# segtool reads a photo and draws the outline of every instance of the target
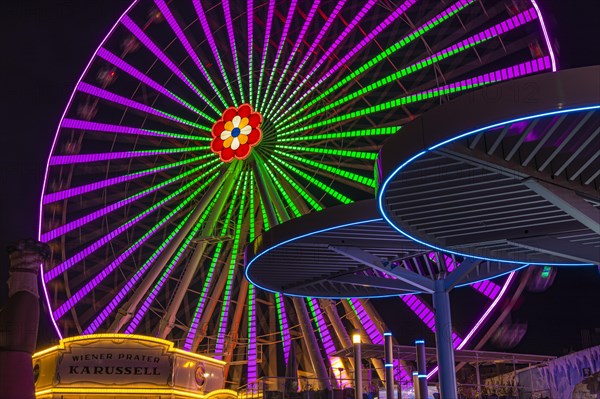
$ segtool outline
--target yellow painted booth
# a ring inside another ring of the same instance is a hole
[[[133,399],[184,398],[222,398],[233,399],[237,397],[237,392],[224,389],[224,370],[225,362],[175,348],[172,342],[147,336],[120,334],[97,334],[62,339],[58,345],[34,354],[33,358],[36,398],[87,399],[129,398]]]

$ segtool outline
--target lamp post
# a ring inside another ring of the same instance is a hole
[[[360,333],[356,332],[353,334],[354,358],[355,380],[355,399],[362,399],[362,364],[361,341]]]
[[[392,340],[392,336],[391,332],[384,332],[384,346],[385,368],[385,373],[386,399],[394,399],[394,380],[393,357]]]
[[[339,385],[340,389],[343,389],[342,374],[342,373],[344,370],[344,368],[340,367],[337,369],[339,373]]]

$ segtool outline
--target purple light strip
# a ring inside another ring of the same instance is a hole
[[[331,358],[336,351],[336,349],[332,339],[325,320],[321,309],[317,300],[313,298],[307,298],[307,299],[314,313],[315,318],[321,337],[323,346],[327,355]]]
[[[317,47],[327,32],[328,32],[347,0],[339,0],[332,12],[326,21],[323,27],[321,28],[314,41],[309,48],[304,57],[296,69],[292,77],[289,81],[294,82],[296,78],[305,64],[310,58]],[[277,107],[279,103],[285,96],[288,91],[291,87],[291,82],[285,88],[281,95],[277,100],[273,106],[273,109]]]
[[[274,113],[277,114],[293,99],[298,92],[312,76],[320,66],[328,60],[331,55],[352,31],[355,27],[377,2],[379,0],[368,0],[366,3],[354,17],[350,23],[345,28],[339,36],[338,35],[332,44],[325,52],[310,71],[298,85],[294,91],[288,96],[281,96],[286,99],[283,103]]]
[[[122,18],[120,22],[150,51],[166,66],[185,84],[195,93],[207,103],[216,113],[220,115],[221,111],[213,104],[208,99],[190,80],[156,45],[145,33],[130,17],[125,15]],[[217,90],[214,86],[212,90]],[[163,14],[166,18],[166,14]]]
[[[395,21],[411,7],[415,4],[417,0],[407,0],[388,16],[376,27],[369,33],[332,67],[313,85],[290,106],[287,111],[291,110],[295,105],[299,103],[344,65],[374,39],[384,30]],[[317,63],[307,77],[311,77],[316,68],[320,66],[325,61],[322,57],[323,62]],[[307,79],[306,79],[300,83],[299,87],[303,85]],[[331,53],[326,52],[323,57],[327,56]]]
[[[270,97],[266,107],[265,108],[267,111],[269,117],[272,114],[270,113],[272,101],[276,99],[277,95],[275,95],[278,91],[289,68],[297,52],[299,47],[304,39],[309,26],[313,19],[320,4],[320,0],[315,0],[312,4],[298,36],[291,51],[290,55],[283,70],[279,75],[276,86],[274,90],[274,95]]]
[[[168,149],[132,151],[105,153],[87,154],[65,155],[57,155],[52,157],[50,161],[51,166],[72,164],[87,163],[118,159],[144,157],[157,155],[182,153],[202,151],[206,151],[210,148],[207,146],[205,147],[189,147]]]
[[[117,22],[111,27],[106,35],[102,40],[99,46],[95,51],[93,55],[88,62],[78,80],[79,84],[90,68],[92,63],[99,48],[102,47],[117,27],[119,23],[119,21],[126,17],[126,14],[138,3],[135,0],[123,13]],[[44,277],[44,269],[42,266],[40,270],[43,289],[45,299],[48,309],[52,309],[52,307]],[[43,211],[44,207],[42,201],[44,197],[41,197],[38,213],[38,239],[42,241],[41,237],[43,216]],[[42,193],[46,193],[46,186],[48,181],[50,156],[47,161],[42,186]],[[61,121],[65,118],[67,111],[70,110],[76,91],[77,90],[73,90],[61,117]],[[60,122],[59,127],[56,129],[53,141],[51,147],[50,154],[53,154],[57,144],[60,131]],[[61,339],[63,338],[61,331],[55,319],[51,315],[51,320],[58,337]]]
[[[536,0],[531,0],[532,4],[536,11],[542,30],[548,51],[551,59],[552,71],[556,72],[557,70],[556,58],[553,49],[544,20],[543,16],[538,5]]]
[[[98,328],[114,310],[131,290],[145,274],[168,245],[173,239],[178,231],[182,228],[193,212],[193,210],[187,214],[173,231],[170,236],[166,239],[146,261],[131,278],[127,280],[125,284],[109,303],[83,332],[84,335],[91,334],[95,332]]]
[[[277,306],[279,314],[280,324],[284,354],[284,358],[286,363],[288,362],[291,343],[291,337],[289,329],[289,324],[285,307],[284,298],[281,294],[275,292],[275,297],[278,305]]]
[[[249,287],[249,318],[248,341],[247,362],[248,360],[247,377],[247,382],[248,386],[252,383],[257,381],[258,377],[258,367],[257,362],[258,358],[257,345],[256,310],[256,298],[254,285],[250,284]]]
[[[62,128],[71,128],[80,130],[84,130],[122,134],[140,135],[145,136],[188,140],[211,141],[210,137],[175,133],[173,132],[165,132],[118,125],[100,123],[74,119],[64,118],[60,126]]]
[[[210,47],[217,62],[218,66],[231,97],[233,104],[237,103],[237,101],[229,82],[229,80],[219,55],[218,48],[215,43],[213,35],[208,22],[202,5],[199,0],[192,0],[195,9],[204,32]]]
[[[247,0],[247,30],[248,40],[247,44],[248,58],[248,71],[249,80],[248,78],[249,101],[253,103],[253,56],[254,52],[253,47],[254,34],[253,36],[254,26],[253,22],[254,14],[254,9],[253,0]]]
[[[485,321],[489,315],[501,300],[510,284],[516,273],[517,272],[511,272],[508,277],[506,281],[499,294],[487,310],[483,314],[475,325],[463,340],[461,344],[455,348],[459,350],[465,347],[472,337],[479,329]],[[438,369],[437,365],[434,369],[427,374],[427,379],[431,378],[431,377],[437,373]]]
[[[119,104],[123,106],[135,109],[143,113],[153,115],[199,129],[199,130],[210,131],[210,128],[172,115],[165,112],[126,98],[116,94],[84,82],[80,82],[77,87],[78,91],[103,99],[107,101]]]
[[[288,13],[287,14],[277,50],[274,62],[270,72],[267,86],[264,92],[264,100],[270,102],[269,96],[269,92],[273,81],[274,75],[279,73],[277,69],[283,48],[287,39],[291,23],[293,19],[293,15],[297,5],[297,0],[290,0],[289,3]],[[262,109],[267,109],[266,105],[265,107],[259,107]],[[273,94],[270,98],[275,97]],[[284,74],[280,74],[281,77]]]
[[[70,198],[107,187],[130,181],[180,166],[196,162],[213,156],[212,153],[202,156],[193,158],[188,160],[171,163],[158,167],[152,168],[137,172],[84,185],[48,194],[43,197],[43,204],[47,204],[61,200]]]
[[[189,175],[198,171],[208,165],[202,165],[174,178],[143,191],[130,197],[110,205],[46,233],[41,235],[41,239],[46,242],[79,227],[87,224],[96,219],[127,205],[168,185]],[[174,192],[135,217],[128,222],[77,254],[45,273],[45,281],[48,282],[78,262],[116,236],[120,234],[153,211],[157,209],[174,197],[182,193],[184,188],[188,188],[189,184],[186,185]],[[194,183],[205,177],[204,174],[193,180]]]
[[[260,71],[257,91],[256,96],[256,103],[259,104],[262,91],[262,85],[264,73],[264,69],[266,64],[266,59],[269,47],[269,40],[271,32],[272,26],[272,22],[274,14],[275,6],[275,0],[270,0],[269,3],[267,15],[267,20],[265,28],[265,33],[263,45],[262,49],[262,55]],[[262,111],[259,107],[258,110]]]
[[[234,32],[232,24],[231,13],[230,5],[228,0],[222,0],[223,10],[225,18],[227,31],[229,39],[235,71],[236,71],[239,88],[239,92],[241,99],[242,104],[245,102],[241,76],[240,71],[240,67],[238,61]]]
[[[171,28],[190,57],[196,65],[217,96],[218,96],[224,106],[226,107],[227,103],[203,65],[199,59],[197,54],[194,50],[184,33],[166,4],[163,0],[155,0],[155,3],[158,8],[167,21]],[[211,103],[208,105],[220,114],[217,108]]]
[[[426,58],[416,62],[389,76],[399,77],[401,72],[421,69],[424,65],[433,64],[435,59],[447,57],[450,54],[475,45],[480,42],[483,42],[517,28],[537,18],[533,8],[531,8],[520,13],[502,22],[440,51]],[[288,113],[308,95],[313,91],[329,76],[335,72],[352,56],[361,49],[361,44],[370,36],[366,36],[361,43],[352,49],[350,53],[337,64],[299,98],[285,111],[281,113],[279,119]],[[368,91],[375,89],[380,87],[379,82],[385,81],[385,77],[370,85]],[[318,113],[324,112],[332,108],[335,104],[329,104],[316,111]],[[347,99],[355,97],[355,92],[338,101],[343,102]],[[308,115],[297,120],[298,123],[310,117]],[[301,111],[301,109],[286,119],[288,120]],[[371,34],[375,32],[379,33],[378,26]]]
[[[434,313],[427,304],[415,295],[405,295],[400,297],[402,301],[406,303],[409,307],[423,322],[431,331],[435,333],[435,326]],[[456,348],[463,340],[454,332],[452,332],[452,337],[453,347]]]
[[[98,52],[98,56],[117,67],[141,82],[175,102],[208,120],[211,124],[215,122],[215,118],[209,116],[197,108],[186,102],[141,72],[123,60],[104,48],[100,48]]]

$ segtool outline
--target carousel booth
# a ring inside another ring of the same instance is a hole
[[[82,399],[87,398],[196,398],[221,399],[236,397],[236,391],[224,390],[224,370],[225,362],[175,348],[172,342],[147,336],[118,334],[98,334],[62,339],[58,345],[37,353],[33,357],[36,398]]]

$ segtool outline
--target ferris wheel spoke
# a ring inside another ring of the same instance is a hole
[[[288,111],[303,100],[311,93],[330,77],[344,66],[366,46],[376,38],[380,33],[384,31],[411,7],[415,4],[417,0],[406,0],[380,23],[358,43],[351,48],[349,52],[342,57],[334,66],[327,71],[312,85],[287,108]],[[337,49],[333,45],[323,56],[321,60],[325,61],[325,56],[328,56]],[[316,68],[320,67],[323,62],[320,61],[307,76],[305,79],[313,75]],[[339,38],[340,44],[344,37],[345,30]],[[301,82],[299,88],[305,83]],[[349,29],[352,24],[352,21],[348,27]]]
[[[248,320],[247,322],[248,326],[247,332],[248,336],[247,361],[248,361],[247,370],[247,381],[249,384],[258,380],[258,358],[257,335],[257,324],[256,293],[254,285],[249,284],[248,295],[248,310],[247,314]]]
[[[277,319],[281,336],[284,355],[284,359],[286,364],[288,363],[290,350],[291,341],[291,337],[289,323],[284,300],[284,296],[279,293],[275,293],[274,296],[276,307],[277,315]]]
[[[408,104],[428,100],[449,94],[461,92],[493,83],[499,82],[531,74],[550,69],[551,65],[550,57],[545,56],[532,61],[527,61],[507,68],[503,68],[495,71],[432,89],[393,100],[380,104],[335,117],[327,120],[320,121],[292,131],[282,131],[282,137],[298,131],[304,131],[372,114],[399,107]]]
[[[293,13],[295,12],[298,0],[290,0],[289,5],[288,12],[285,20],[278,47],[276,52],[275,59],[271,68],[271,72],[269,76],[268,82],[264,91],[264,101],[262,105],[258,103],[257,107],[260,109],[264,109],[267,114],[269,109],[266,101],[270,101],[269,97],[270,91],[273,81],[274,76],[279,73],[277,69],[279,65],[279,61],[285,44],[288,39],[288,35],[291,23],[293,19]]]
[[[320,5],[320,0],[315,0],[312,5],[305,19],[299,34],[294,44],[287,61],[282,71],[279,75],[276,85],[273,91],[273,95],[269,99],[267,104],[265,107],[268,116],[271,116],[272,102],[279,94],[279,90],[284,79],[287,74],[295,56],[297,54],[299,47],[305,38],[307,31],[315,16]]]
[[[97,53],[98,56],[131,76],[140,82],[153,89],[157,92],[168,98],[174,102],[201,116],[211,124],[215,122],[215,118],[210,116],[173,93],[155,81],[120,58],[104,48],[100,48]]]
[[[165,0],[155,0],[154,2],[164,17],[182,45],[201,73],[212,89],[214,94],[218,97],[222,105],[226,107],[227,106],[227,102],[202,63],[199,59],[197,54],[170,10],[164,1]],[[208,105],[219,114],[220,112],[216,106],[209,101]],[[204,96],[201,97],[205,100]]]
[[[368,61],[368,62],[353,70],[345,77],[336,82],[316,97],[308,102],[303,106],[288,117],[287,119],[293,118],[311,107],[334,92],[348,84],[354,79],[373,67],[384,61],[389,57],[421,37],[426,33],[450,18],[469,5],[475,2],[475,0],[461,0],[443,11],[430,20],[408,34],[391,46]],[[301,102],[297,101],[289,107],[287,113]],[[283,117],[285,112],[278,117]],[[340,69],[335,67],[331,69]]]
[[[64,129],[70,128],[84,131],[103,132],[117,134],[133,135],[138,136],[164,138],[184,140],[206,141],[210,141],[211,137],[187,134],[183,134],[174,132],[145,129],[128,126],[109,124],[68,118],[64,118],[61,123],[60,127]]]
[[[316,199],[288,174],[284,172],[281,168],[271,161],[269,163],[289,184],[310,206],[313,210],[318,211],[322,210],[323,208],[317,199]]]
[[[208,98],[202,91],[193,84],[189,77],[184,74],[158,47],[129,16],[124,16],[121,21],[121,22],[141,43],[182,81],[189,88],[218,114],[221,112]],[[209,83],[217,95],[219,95],[219,90],[210,80]],[[224,99],[223,102],[225,104]]]
[[[122,159],[128,159],[142,157],[147,157],[160,155],[184,153],[203,152],[207,151],[211,148],[206,146],[199,147],[181,147],[161,149],[117,152],[100,153],[69,155],[56,155],[52,157],[49,163],[49,166],[66,165],[107,161]]]
[[[335,50],[357,25],[376,3],[378,0],[368,0],[360,9],[353,18],[351,22],[347,24],[341,34],[338,35],[334,41],[315,64],[309,72],[305,74],[303,78],[289,96],[285,96],[286,90],[280,98],[280,99],[284,100],[281,105],[275,104],[273,113],[276,114],[280,112],[302,88],[315,73],[318,68],[332,55]],[[321,37],[317,36],[314,42],[319,42],[325,34],[325,31]],[[340,6],[340,10],[334,9],[331,15],[342,10]],[[290,81],[292,85],[297,74],[295,74]],[[298,73],[303,64],[297,69]],[[324,26],[324,32],[326,27],[329,28],[328,26]]]
[[[93,212],[40,235],[40,239],[45,242],[52,240],[82,226],[90,223],[95,220],[143,198],[169,185],[201,171],[206,168],[213,167],[166,197],[151,206],[145,211],[139,214],[129,222],[122,226],[131,226],[141,219],[184,192],[195,184],[206,178],[215,178],[211,176],[221,165],[212,166],[217,162],[214,160],[189,170],[183,173],[117,202],[104,207]]]
[[[334,355],[336,348],[330,333],[322,310],[316,298],[306,298],[312,317],[313,321],[314,321],[321,339],[321,344],[327,356],[331,365],[335,362]]]
[[[110,274],[128,257],[132,255],[134,251],[142,245],[164,225],[172,218],[185,208],[191,200],[197,196],[205,187],[200,187],[183,201],[124,252],[120,255],[91,280],[87,283],[65,302],[52,313],[57,320],[62,316],[101,282],[105,278]],[[135,218],[102,238],[91,246],[80,252],[80,258],[86,257],[97,249],[94,245],[98,246],[103,245],[125,230],[123,227],[129,228],[140,219]],[[74,262],[80,261],[77,257],[73,257],[52,269],[44,276],[48,281],[57,275],[58,272],[63,272],[72,266]]]
[[[190,351],[198,342],[197,332],[201,317],[203,317],[206,304],[211,287],[216,266],[223,252],[224,242],[220,241],[217,245],[210,265],[208,269],[207,276],[205,277],[203,287],[195,310],[190,323],[190,327],[187,333],[184,345],[184,349]],[[239,180],[233,190],[232,197],[226,215],[223,220],[223,224],[220,230],[219,236],[222,237],[226,235],[236,205],[236,201],[240,192],[240,188],[241,180]],[[231,255],[236,256],[237,254]],[[233,180],[233,175],[231,177]]]
[[[136,110],[144,114],[153,115],[157,117],[175,122],[198,129],[198,130],[210,132],[211,131],[210,127],[190,121],[160,110],[116,94],[106,90],[81,81],[76,88],[79,92],[88,94],[111,103]]]
[[[269,0],[269,3],[267,13],[267,20],[265,24],[265,28],[264,39],[262,50],[262,54],[260,66],[260,71],[258,77],[258,86],[256,91],[256,95],[255,104],[257,104],[256,110],[262,111],[259,106],[261,102],[263,79],[265,75],[265,69],[267,60],[267,56],[270,46],[269,42],[272,28],[273,19],[275,11],[275,0]]]
[[[193,210],[188,213],[159,246],[148,258],[129,280],[125,282],[119,291],[88,326],[83,332],[84,335],[93,334],[109,316],[113,313],[115,309],[141,279],[172,241],[179,232],[184,226],[192,215]]]
[[[396,84],[397,81],[413,73],[437,63],[445,59],[458,54],[463,51],[467,50],[487,41],[497,37],[532,21],[537,17],[536,11],[532,8],[520,13],[509,19],[495,25],[438,52],[374,82],[323,107],[300,118],[296,119],[297,124],[303,122],[334,108],[361,97],[365,94],[389,84]]]
[[[323,133],[314,135],[292,136],[293,137],[288,136],[284,137],[279,140],[281,143],[321,141],[328,141],[346,139],[351,139],[364,137],[367,138],[372,138],[380,136],[386,136],[395,134],[400,130],[401,126],[392,126],[390,127],[380,127],[376,128],[359,130],[328,133]]]
[[[336,166],[332,166],[319,162],[313,161],[309,159],[281,151],[275,150],[278,155],[289,158],[298,162],[305,168],[309,168],[313,170],[316,170],[319,175],[331,177],[332,175],[344,179],[346,184],[349,184],[364,191],[373,192],[375,185],[374,179],[355,173],[351,172]],[[282,173],[285,179],[285,174]]]
[[[217,63],[225,84],[229,92],[231,99],[233,103],[237,103],[237,101],[226,72],[222,61],[219,54],[217,45],[216,44],[205,13],[200,0],[193,0],[192,2],[196,11],[198,18],[211,49],[214,57]]]
[[[131,318],[137,308],[139,303],[148,292],[154,282],[167,265],[169,261],[175,254],[180,245],[191,230],[196,225],[199,218],[206,213],[208,206],[219,197],[221,190],[221,186],[228,175],[225,173],[220,173],[214,182],[204,194],[203,198],[195,208],[192,215],[179,232],[166,246],[164,251],[156,260],[149,273],[132,296],[119,312],[110,327],[108,331],[116,332],[120,331]]]
[[[208,246],[208,240],[204,239],[199,241],[196,245],[192,256],[176,291],[161,321],[157,337],[165,338],[170,333],[174,325],[177,313],[193,279],[196,276],[201,263],[201,258],[203,257]],[[202,220],[199,224],[203,226],[201,237],[210,237],[215,229],[233,187],[234,179],[230,177],[225,182],[219,193],[210,205]],[[184,245],[189,246],[191,241],[187,241]],[[235,173],[230,171],[230,176],[235,176]]]
[[[231,10],[230,5],[228,0],[223,0],[222,2],[225,21],[227,31],[228,35],[232,58],[237,79],[239,88],[239,93],[241,98],[240,102],[245,103],[244,89],[242,83],[242,77],[240,72],[240,68],[236,46],[236,39],[234,33],[231,15]]]
[[[317,179],[311,176],[287,162],[275,156],[271,158],[278,162],[292,172],[313,184],[315,186],[342,203],[347,204],[354,202],[352,199],[348,197],[336,190]]]
[[[159,166],[116,177],[95,182],[59,191],[44,195],[42,202],[44,205],[78,196],[101,189],[138,179],[182,166],[197,163],[212,157],[212,153],[207,155],[196,157]]]

